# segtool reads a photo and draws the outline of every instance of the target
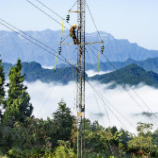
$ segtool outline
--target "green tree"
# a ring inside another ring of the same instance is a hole
[[[33,111],[33,107],[31,103],[30,102],[30,97],[26,90],[27,90],[27,87],[23,85],[23,83],[25,75],[21,75],[21,70],[22,66],[21,64],[21,60],[18,59],[16,66],[11,68],[10,72],[9,73],[9,84],[7,84],[8,89],[9,87],[8,93],[8,97],[5,104],[4,122],[9,121],[7,120],[12,120],[12,126],[16,121],[23,122],[28,117],[30,117]]]
[[[69,141],[71,137],[71,133],[73,126],[74,115],[73,117],[71,114],[71,112],[69,108],[65,106],[67,105],[66,104],[62,99],[61,102],[58,103],[59,107],[55,113],[53,113],[53,116],[54,126],[56,130],[56,132],[54,132],[54,140],[53,138],[54,143],[52,144],[57,145],[57,141],[60,140]]]
[[[153,124],[145,123],[138,122],[137,125],[138,136],[132,135],[131,136],[132,139],[127,142],[129,151],[133,153],[135,154],[133,155],[144,156],[148,156],[152,154],[156,151],[157,146],[153,144],[152,135],[151,131]]]
[[[58,141],[59,145],[56,149],[54,153],[54,157],[51,158],[76,158],[77,157],[73,150],[73,149],[70,148],[70,144],[69,141],[63,142],[65,141]],[[49,156],[48,154],[47,158]]]
[[[140,136],[144,136],[151,135],[151,131],[153,127],[153,124],[148,123],[146,124],[147,123],[138,122],[137,124],[138,126],[137,127],[138,135]]]
[[[4,107],[3,108],[4,103],[5,93],[4,87],[5,77],[3,68],[2,64],[2,60],[0,60],[0,121],[2,121],[3,116],[3,112],[2,111]]]

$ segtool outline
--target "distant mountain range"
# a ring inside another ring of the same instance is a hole
[[[75,82],[76,72],[74,69],[75,68],[67,67],[58,68],[55,72],[54,69],[46,69],[42,68],[40,64],[35,62],[29,62],[31,63],[26,62],[23,62],[22,65],[22,74],[25,74],[25,81],[30,82],[36,82],[34,81],[39,80],[46,83],[52,82],[56,81],[55,82],[59,83],[66,84],[70,81],[74,80]],[[3,63],[4,70],[6,77],[7,80],[8,78],[8,74],[11,67],[14,66],[14,65],[6,63]]]
[[[156,73],[158,73],[158,58],[148,58],[148,59],[141,61],[136,61],[132,59],[128,59],[124,62],[114,62],[108,63],[110,62],[103,62],[105,63],[100,62],[99,69],[101,71],[115,71],[115,68],[118,69],[122,68],[131,64],[134,63],[140,66],[146,70],[147,71],[152,71]],[[91,70],[98,71],[98,64],[86,64],[86,70]]]
[[[107,74],[101,75],[97,75],[93,77],[90,78],[90,80],[96,80],[102,83],[107,83],[114,82],[108,87],[113,88],[117,85],[120,84],[125,85],[127,84],[131,86],[136,85],[136,86],[141,83],[144,83],[145,85],[152,86],[156,88],[158,88],[158,74],[155,73],[151,71],[146,71],[141,67],[136,64],[133,64],[129,65],[116,71]]]
[[[146,71],[141,67],[134,63],[127,66],[107,74],[101,75],[96,75],[93,77],[88,77],[86,73],[86,79],[92,81],[96,80],[102,83],[110,83],[112,84],[108,87],[111,88],[115,88],[116,85],[120,84],[124,85],[128,84],[132,86],[135,85],[139,85],[137,84],[143,83],[146,85],[152,86],[156,88],[158,88],[158,74],[151,71]],[[55,72],[54,69],[46,69],[42,68],[40,64],[35,62],[25,62],[23,63],[22,64],[22,73],[25,73],[25,81],[32,82],[36,81],[37,80],[48,83],[53,81],[61,83],[66,84],[70,81],[75,81],[76,74],[76,70],[71,67],[67,67],[57,68]],[[9,71],[12,65],[13,67],[14,65],[6,63],[3,63],[5,73],[8,74]]]
[[[1,57],[3,60],[3,62],[16,63],[17,59],[19,58],[23,61],[29,62],[34,61],[46,66],[52,66],[54,65],[55,57],[50,54],[46,52],[42,49],[33,44],[26,40],[24,38],[13,32],[4,31],[0,31],[0,51]],[[121,62],[125,61],[129,58],[130,58],[136,61],[144,60],[148,58],[151,58],[158,57],[158,51],[145,49],[139,46],[135,43],[131,43],[127,40],[119,40],[114,38],[111,34],[104,32],[100,32],[101,35],[105,45],[105,51],[104,53],[110,61],[117,61]],[[45,31],[26,31],[27,35],[28,34],[39,41],[40,41],[46,45],[58,51],[58,47],[60,43],[61,39],[61,31],[43,30]],[[77,46],[72,46],[62,45],[62,55],[66,57],[69,62],[75,63],[76,59],[76,51],[74,51],[76,47]],[[97,54],[98,52],[90,46],[86,46],[87,49],[89,53],[86,52],[86,62],[92,63],[93,61],[93,64],[97,63],[97,59],[94,55],[89,48],[93,49]],[[92,33],[86,33],[86,42],[93,42],[100,41],[98,36],[96,32]],[[65,41],[63,42],[68,43],[72,43],[72,39],[67,35],[69,35],[69,31],[64,31],[63,38],[63,39],[68,36]],[[98,49],[100,49],[101,45],[102,44],[96,44],[98,45],[93,45]],[[50,49],[44,46],[41,46],[47,49],[51,52],[55,53]],[[59,64],[63,63],[58,60]],[[101,58],[105,62],[105,58]],[[33,42],[37,42],[34,39]]]

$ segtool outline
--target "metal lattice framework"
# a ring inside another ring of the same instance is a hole
[[[85,0],[78,0],[77,3],[77,8],[78,16],[77,14],[78,30],[77,35],[78,43],[77,60],[77,90],[76,105],[79,113],[81,113],[81,116],[79,122],[78,121],[80,129],[77,149],[78,151],[78,157],[82,158],[83,156],[83,147],[84,143],[83,142],[84,136],[82,130],[83,132],[82,124],[83,120],[85,117]]]

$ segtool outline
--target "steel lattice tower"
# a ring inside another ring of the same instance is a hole
[[[77,3],[77,14],[78,29],[77,34],[78,40],[77,63],[77,84],[77,91],[76,104],[78,111],[81,115],[81,116],[78,123],[79,123],[79,127],[80,131],[78,135],[79,136],[78,139],[78,157],[81,158],[85,156],[83,156],[84,150],[84,143],[83,127],[85,128],[85,126],[83,126],[82,125],[85,118],[85,0],[78,0]]]
[[[61,42],[60,44],[69,45],[77,45],[77,54],[76,73],[76,81],[77,85],[76,96],[76,100],[77,118],[77,158],[82,158],[84,157],[85,147],[85,45],[97,44],[98,43],[103,43],[102,39],[101,42],[95,42],[85,43],[85,16],[86,0],[77,0],[77,11],[73,11],[69,10],[69,13],[77,13],[77,24],[78,22],[77,31],[77,43],[65,43]],[[69,16],[68,19],[69,21]]]

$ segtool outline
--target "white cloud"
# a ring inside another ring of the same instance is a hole
[[[132,132],[136,132],[136,128],[134,128],[119,114],[111,107],[113,106],[130,122],[136,127],[137,123],[138,122],[151,123],[152,121],[148,117],[142,116],[134,116],[134,114],[140,113],[144,111],[149,111],[147,107],[141,102],[139,98],[135,95],[133,91],[127,88],[129,94],[142,106],[143,110],[138,106],[122,87],[119,86],[115,89],[107,89],[107,84],[101,84],[97,82],[90,82],[111,104],[106,103],[110,107],[111,111],[107,108],[109,119],[107,117],[105,110],[105,106],[102,100],[96,95],[98,106],[93,91],[87,82],[86,85],[86,118],[93,120],[98,120],[103,126],[107,127],[110,125],[108,120],[110,120],[112,126],[115,125],[119,128],[123,126],[118,120],[115,115],[119,118],[126,128],[128,130]],[[76,95],[75,90],[75,83],[71,82],[67,85],[58,84],[54,83],[42,83],[41,80],[33,83],[29,83],[25,82],[28,87],[28,91],[31,97],[31,102],[34,107],[34,114],[36,117],[45,118],[48,116],[51,117],[53,112],[58,108],[58,102],[63,98],[75,116],[77,114],[75,106],[75,99]],[[147,86],[138,86],[138,88],[134,87],[136,92],[150,108],[154,113],[158,112],[158,102],[157,98],[158,94],[158,90]],[[96,115],[101,112],[105,115],[101,118]],[[156,123],[158,118],[153,117],[152,118]],[[155,124],[155,128],[157,127]],[[99,104],[99,109],[98,107]]]
[[[92,70],[89,70],[85,72],[87,73],[88,77],[92,77],[96,75],[101,75],[109,73],[111,71],[102,71],[96,72]]]
[[[42,66],[42,68],[47,69],[53,69],[55,67],[51,66]]]

